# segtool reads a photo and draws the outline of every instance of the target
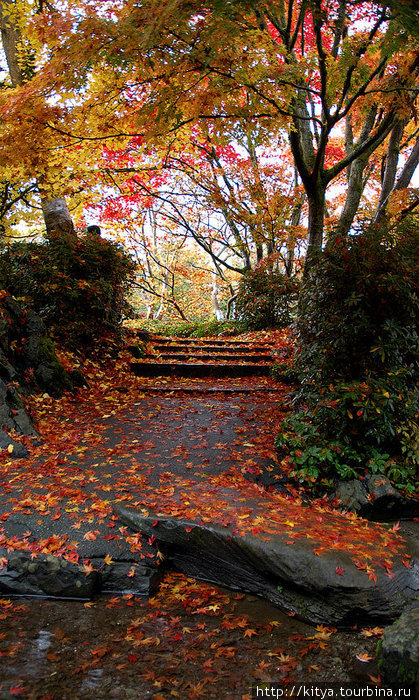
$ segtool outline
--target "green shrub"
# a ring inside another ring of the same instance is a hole
[[[269,267],[269,260],[262,262],[253,270],[246,273],[240,281],[236,304],[236,318],[249,330],[260,330],[273,327],[284,327],[290,324],[297,297],[299,286],[299,282],[296,277],[289,277],[280,272]]]
[[[0,252],[0,286],[15,296],[24,298],[44,320],[53,336],[70,346],[89,343],[106,333],[115,333],[120,326],[124,314],[130,311],[124,298],[134,271],[134,263],[121,247],[96,235],[54,238],[44,243],[14,243]]]
[[[288,357],[285,361],[280,362],[276,361],[270,368],[270,377],[276,381],[281,381],[285,383],[293,384],[298,383],[298,376],[295,371],[293,364],[290,364],[292,358]]]
[[[334,239],[313,264],[303,286],[299,307],[296,367],[301,384],[294,401],[301,410],[283,427],[288,439],[278,435],[277,444],[293,453],[298,471],[317,475],[327,472],[341,476],[350,476],[365,470],[386,473],[402,485],[412,482],[419,457],[415,447],[415,432],[419,407],[418,385],[419,369],[419,343],[418,330],[419,304],[418,229],[412,224],[389,239],[379,230],[362,233],[347,240]],[[312,456],[318,448],[325,457]],[[310,433],[309,425],[313,426],[314,433]],[[331,456],[326,452],[333,446]]]

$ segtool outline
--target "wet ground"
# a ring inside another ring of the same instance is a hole
[[[309,626],[254,598],[225,590],[167,572],[156,596],[148,601],[129,595],[101,596],[89,602],[1,597],[0,602],[0,700],[17,696],[31,700],[123,699],[220,698],[246,700],[252,697],[252,684],[265,682],[364,683],[378,675],[372,658],[380,630],[337,630]],[[91,387],[57,401],[47,396],[33,398],[33,413],[44,442],[32,448],[30,460],[11,460],[7,454],[0,486],[0,534],[18,538],[13,545],[27,550],[48,535],[69,536],[72,542],[62,540],[81,557],[106,557],[117,557],[124,547],[132,551],[112,512],[111,498],[135,503],[147,488],[175,474],[199,479],[228,470],[233,464],[243,475],[275,461],[273,440],[283,413],[283,398],[288,389],[263,380],[260,393],[247,381],[251,394],[211,394],[215,388],[245,389],[243,382],[189,381],[185,386],[177,379],[178,388],[198,389],[199,394],[170,394],[165,380],[154,380],[154,388],[166,389],[163,395],[152,395],[153,383],[134,379],[124,372],[94,369],[88,376]]]
[[[246,700],[252,697],[252,686],[265,682],[318,684],[357,683],[365,684],[378,674],[373,662],[359,660],[374,655],[379,630],[350,630],[338,632],[332,628],[310,626],[283,613],[261,600],[191,580],[179,574],[168,574],[156,596],[149,601],[131,596],[103,596],[91,602],[23,599],[0,600],[0,698],[20,697],[37,700],[115,699],[160,700],[174,698],[192,698]]]

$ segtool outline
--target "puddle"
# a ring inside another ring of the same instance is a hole
[[[40,666],[47,662],[47,655],[52,643],[53,634],[49,631],[41,629],[38,633],[38,636],[33,640],[26,658],[27,672],[32,675],[36,675],[39,671]]]
[[[378,675],[373,662],[362,663],[355,658],[360,654],[374,655],[377,638],[364,636],[358,631],[337,631],[320,626],[316,628],[285,614],[262,600],[194,581],[178,574],[168,574],[156,597],[149,601],[131,596],[104,596],[85,604],[73,601],[24,599],[0,600],[0,698],[21,697],[30,700],[75,700],[79,698],[151,700],[169,700],[173,697],[238,700],[250,700],[252,683],[265,681],[318,683],[323,682],[368,682],[368,674]]]
[[[80,687],[80,691],[83,693],[90,691],[94,691],[99,685],[99,683],[103,677],[104,673],[103,668],[98,668],[96,669],[92,669],[88,671],[86,677],[83,681]]]

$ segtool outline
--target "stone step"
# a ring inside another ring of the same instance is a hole
[[[257,346],[233,346],[229,345],[224,346],[202,345],[196,344],[187,346],[179,344],[162,344],[158,345],[154,344],[154,347],[157,353],[174,352],[188,352],[192,354],[200,350],[209,353],[227,353],[231,354],[238,353],[247,353],[248,349],[251,354],[266,353],[267,356],[271,357],[271,348],[269,347],[259,345]]]
[[[152,342],[156,345],[167,344],[184,345],[204,345],[202,346],[212,345],[221,347],[227,345],[242,347],[247,347],[252,348],[256,345],[250,341],[236,340],[233,338],[220,339],[206,338],[174,338],[162,337],[160,338],[153,338]],[[264,343],[259,342],[258,345],[268,348],[273,347],[274,343],[271,341],[262,342]]]
[[[159,362],[131,362],[131,370],[138,376],[172,376],[195,377],[223,377],[260,376],[268,376],[272,365],[263,365],[255,363],[238,364],[232,363],[219,363],[215,364],[195,362],[181,363]]]
[[[171,353],[165,352],[158,355],[159,360],[169,361],[173,360],[186,362],[195,361],[217,361],[221,360],[229,362],[238,362],[242,361],[247,362],[261,362],[272,361],[272,356],[268,354],[236,354],[211,354],[194,352],[196,353]],[[153,355],[148,355],[143,359],[153,359]]]
[[[165,386],[147,385],[137,385],[137,392],[169,394],[177,393],[196,394],[200,395],[205,394],[234,394],[272,393],[283,394],[289,391],[289,387],[279,386],[244,385],[235,387],[227,386],[210,387],[203,383],[200,385],[190,386],[171,384]]]
[[[262,597],[313,624],[346,626],[391,623],[402,611],[404,606],[419,595],[419,581],[417,573],[418,548],[416,540],[404,538],[399,541],[383,527],[375,523],[353,523],[346,515],[329,512],[317,506],[307,508],[280,496],[262,497],[256,485],[245,484],[236,478],[233,486],[211,484],[211,505],[208,498],[208,484],[181,481],[182,477],[173,477],[170,482],[173,494],[165,499],[164,512],[153,511],[142,494],[135,508],[118,503],[113,509],[124,525],[148,538],[152,537],[162,554],[165,565],[202,580]],[[364,539],[361,566],[353,553],[344,546],[348,530],[355,545],[360,546]],[[222,508],[208,512],[212,504],[223,504]],[[263,523],[269,524],[269,536],[264,531]],[[371,563],[374,579],[367,571]],[[186,515],[184,506],[185,502],[189,504]],[[376,545],[377,555],[372,554]]]

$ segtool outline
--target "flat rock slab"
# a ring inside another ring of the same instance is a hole
[[[402,611],[405,604],[419,593],[419,548],[383,527],[349,516],[314,508],[306,508],[275,494],[257,498],[258,488],[253,484],[235,489],[189,482],[189,486],[172,483],[162,495],[162,507],[149,508],[147,502],[135,509],[119,504],[114,508],[121,521],[134,530],[150,537],[157,545],[165,564],[194,577],[223,586],[258,595],[312,623],[347,625],[393,621]]]

